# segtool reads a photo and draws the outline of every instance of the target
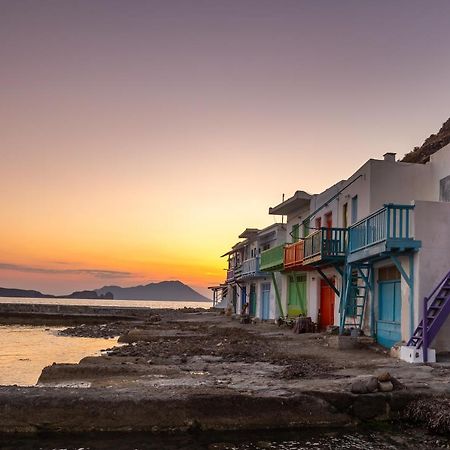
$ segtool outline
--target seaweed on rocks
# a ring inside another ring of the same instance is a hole
[[[410,403],[406,409],[404,414],[405,418],[413,422],[421,424],[425,426],[430,430],[437,433],[445,434],[450,433],[450,399],[439,397],[430,397],[416,400]]]

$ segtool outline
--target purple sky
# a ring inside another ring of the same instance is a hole
[[[316,192],[351,174],[370,157],[379,158],[388,150],[402,155],[437,130],[450,115],[450,1],[440,1],[300,1],[266,0],[152,1],[4,1],[0,3],[0,185],[8,220],[1,225],[0,285],[18,284],[56,291],[99,285],[99,280],[89,274],[99,271],[117,271],[117,283],[180,277],[198,287],[221,280],[223,262],[218,259],[245,226],[265,226],[274,219],[267,215],[267,208],[298,189]],[[20,271],[23,266],[42,269],[49,275],[30,278],[30,271]],[[69,272],[55,270],[54,261],[63,261]],[[90,270],[75,280],[66,275]]]

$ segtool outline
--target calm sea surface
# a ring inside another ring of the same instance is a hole
[[[53,363],[78,363],[83,357],[98,355],[102,349],[109,348],[116,344],[116,339],[83,338],[59,336],[57,331],[65,327],[22,326],[9,325],[0,327],[0,385],[10,385],[15,384],[23,386],[36,384],[41,372],[44,367]],[[209,307],[211,303],[205,302],[152,301],[106,300],[60,299],[37,299],[1,297],[0,303],[53,304],[87,305],[98,306],[123,306],[149,308]]]
[[[197,308],[208,308],[212,306],[212,302],[184,301],[159,301],[137,300],[111,300],[67,299],[41,298],[37,299],[33,298],[3,297],[0,297],[0,303],[14,303],[37,304],[50,304],[94,306],[132,307],[153,308],[173,308],[173,309],[186,307]]]

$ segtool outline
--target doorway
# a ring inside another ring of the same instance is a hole
[[[261,319],[264,320],[269,320],[270,316],[270,292],[271,284],[269,283],[263,283],[261,286]]]
[[[295,317],[299,316],[302,312],[302,306],[306,304],[306,275],[289,275],[288,296],[288,313],[289,317]]]
[[[378,315],[376,337],[379,344],[387,348],[391,348],[396,343],[401,341],[401,275],[395,266],[388,267],[379,269],[378,274]]]
[[[320,299],[319,322],[320,329],[324,329],[328,326],[334,324],[335,296],[335,291],[323,280],[321,280],[320,285]],[[334,277],[332,281],[334,285]]]
[[[247,292],[246,286],[242,286],[244,287],[241,287],[241,313],[244,309],[244,307],[247,302],[247,295],[246,290]]]
[[[255,316],[256,312],[256,286],[255,284],[251,284],[250,286],[249,301],[249,315],[253,317]]]

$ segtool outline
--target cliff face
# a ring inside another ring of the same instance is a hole
[[[431,155],[450,143],[450,119],[448,119],[443,125],[437,134],[433,134],[425,140],[421,147],[415,147],[412,151],[406,154],[402,160],[402,162],[417,163],[421,163],[423,164],[429,161]]]

